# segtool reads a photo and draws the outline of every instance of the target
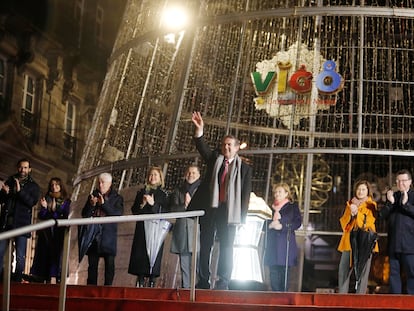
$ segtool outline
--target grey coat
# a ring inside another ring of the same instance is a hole
[[[173,231],[170,252],[178,254],[185,254],[192,253],[193,249],[193,235],[194,223],[195,223],[193,218],[178,218],[173,228]],[[171,195],[170,204],[170,208],[172,212],[186,212],[185,203],[185,196],[188,191],[191,197],[195,192],[200,184],[200,180],[198,180],[191,185],[184,183],[180,187],[175,189]]]

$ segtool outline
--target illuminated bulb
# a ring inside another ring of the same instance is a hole
[[[171,30],[177,30],[181,29],[186,26],[186,25],[188,21],[188,17],[187,13],[183,8],[177,7],[171,7],[165,9],[162,15],[162,25],[168,29]]]

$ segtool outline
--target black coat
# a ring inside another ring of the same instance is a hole
[[[220,153],[218,150],[212,150],[204,140],[203,136],[195,139],[196,148],[207,164],[207,169],[202,182],[189,204],[188,210],[204,210],[206,213],[206,217],[209,217],[209,212],[211,209],[211,201],[212,203],[210,184],[213,177],[213,173],[216,160]],[[252,180],[252,169],[248,164],[243,161],[241,167],[241,190],[242,194],[241,201],[241,222],[245,223],[249,205],[250,194],[252,189],[251,178]]]
[[[91,217],[114,216],[121,216],[123,213],[123,197],[116,192],[115,190],[111,189],[108,195],[104,199],[104,204],[100,205],[92,206],[90,203],[89,197],[82,211],[82,217],[86,218]],[[98,244],[98,255],[111,255],[115,256],[117,252],[117,233],[118,223],[99,224],[101,230],[99,235],[95,238]]]
[[[20,192],[16,192],[15,179],[17,175],[9,177],[6,181],[5,184],[9,186],[10,190],[8,194],[4,191],[0,191],[0,203],[3,204],[0,217],[0,229],[3,231],[18,228],[25,226],[30,225],[32,221],[32,210],[40,198],[40,189],[37,183],[36,183],[29,174],[27,181],[20,183],[21,188]],[[30,236],[30,233],[25,236]]]
[[[147,251],[145,233],[144,222],[139,220],[136,224],[131,250],[130,259],[128,270],[128,273],[135,275],[146,276],[151,275],[156,276],[160,276],[162,253],[163,255],[163,244],[159,251],[152,271],[150,271],[150,264]],[[133,215],[148,214],[152,214],[169,212],[168,196],[166,191],[165,191],[159,187],[155,189],[151,189],[148,193],[144,188],[138,191],[131,210]],[[141,207],[144,194],[153,194],[155,203],[152,207],[148,204]]]
[[[379,210],[379,219],[388,219],[388,248],[389,254],[399,253],[414,254],[414,192],[411,188],[408,192],[408,199],[407,203],[403,205],[401,202],[401,192],[395,192],[394,195],[395,203],[392,205],[388,200],[384,207]]]
[[[35,253],[30,273],[36,276],[41,277],[46,280],[53,276],[58,278],[60,275],[61,257],[62,255],[65,227],[51,227],[38,231]],[[62,198],[55,198],[56,206],[56,211],[51,211],[46,207],[40,206],[40,210],[38,213],[39,220],[60,219],[67,219],[70,211],[70,200]],[[46,195],[45,198],[49,207],[52,203],[53,199],[50,195]]]

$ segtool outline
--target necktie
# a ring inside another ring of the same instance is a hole
[[[229,162],[227,159],[224,162],[224,168],[220,179],[219,192],[219,202],[224,202],[225,200],[225,195],[226,191],[225,182],[226,176],[228,172],[228,168]]]

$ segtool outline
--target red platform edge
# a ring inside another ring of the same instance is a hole
[[[278,310],[282,311],[293,310],[371,310],[414,310],[414,296],[405,295],[371,294],[373,295],[317,293],[296,293],[292,292],[286,293],[250,291],[236,291],[196,290],[194,302],[190,301],[190,291],[182,289],[150,288],[140,288],[96,286],[68,285],[65,310],[83,311],[102,310],[109,311],[114,310],[157,310],[180,311],[194,310],[198,311],[267,310]],[[11,285],[10,310],[57,310],[59,298],[59,285],[41,284],[20,284],[16,283]]]

